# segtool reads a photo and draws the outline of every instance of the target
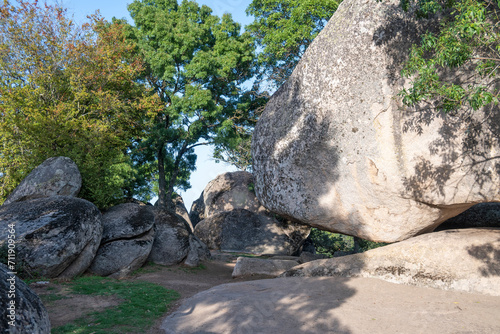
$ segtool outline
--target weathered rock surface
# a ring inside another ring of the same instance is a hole
[[[190,234],[189,239],[189,250],[186,258],[183,264],[190,267],[196,267],[199,265],[201,260],[207,260],[211,258],[211,253],[207,246],[194,234]]]
[[[321,254],[317,254],[305,251],[304,251],[300,253],[300,258],[299,256],[298,262],[302,264],[303,263],[309,262],[317,260],[329,258],[325,255]]]
[[[141,205],[133,203],[125,203],[113,207],[103,214],[103,236],[101,244],[93,261],[89,268],[89,272],[102,276],[109,276],[115,278],[122,278],[139,268],[145,263],[151,251],[154,238],[154,207],[147,205]]]
[[[499,297],[439,290],[394,284],[377,279],[332,277],[289,277],[242,282],[220,285],[200,293],[188,299],[173,313],[163,320],[161,328],[166,334],[190,334],[213,333],[222,334],[245,333],[268,333],[279,334],[300,333],[317,334],[332,333],[345,334],[430,333],[450,334],[463,333],[500,333],[500,324],[498,320]]]
[[[105,243],[100,246],[94,259],[88,270],[91,273],[102,276],[107,276],[118,279],[123,278],[144,265],[151,251],[154,239],[154,228],[150,230],[138,237],[129,239],[120,239]]]
[[[291,255],[298,251],[303,241],[309,235],[309,228],[306,226],[285,222],[281,222],[264,214],[255,213],[244,209],[234,209],[236,210],[222,212],[206,218],[195,226],[195,234],[207,245],[209,249],[220,250],[230,252],[244,252],[256,254],[276,254]]]
[[[152,206],[144,205],[140,205],[132,203],[123,203],[115,206],[104,212],[102,219],[103,229],[103,235],[101,243],[105,243],[113,240],[122,239],[130,239],[145,234],[153,228],[154,222],[154,209]]]
[[[308,48],[292,75],[270,100],[255,129],[252,146],[256,196],[266,208],[281,215],[327,230],[356,236],[373,241],[393,242],[431,231],[442,222],[462,212],[475,203],[500,201],[500,166],[498,162],[500,130],[500,114],[498,106],[487,110],[443,114],[426,105],[411,110],[403,108],[396,96],[406,83],[400,76],[400,66],[407,57],[412,44],[420,41],[419,32],[423,26],[435,24],[429,21],[415,21],[402,11],[397,0],[385,1],[346,0],[342,2],[326,27]]]
[[[299,263],[293,260],[273,259],[263,259],[255,258],[239,257],[237,261],[233,270],[232,277],[235,278],[247,278],[252,276],[273,278],[278,276],[288,270],[298,265]]]
[[[178,264],[186,260],[186,265],[193,266],[197,266],[200,260],[206,258],[209,253],[205,245],[198,239],[194,237],[187,222],[180,216],[164,210],[158,210],[155,215],[155,236],[152,249],[148,259],[155,263],[165,265],[171,265]]]
[[[180,215],[187,223],[189,226],[191,230],[191,232],[195,229],[190,219],[190,216],[186,208],[182,197],[180,196],[176,196],[174,200],[176,214]]]
[[[486,228],[482,229],[474,229],[450,230],[432,233],[416,237],[397,243],[371,250],[363,253],[336,258],[309,262],[296,267],[283,274],[284,277],[299,276],[303,277],[322,276],[367,277],[379,278],[390,282],[443,289],[500,296],[500,229]]]
[[[500,203],[481,203],[474,206],[455,217],[449,219],[437,227],[435,231],[448,230],[446,229],[469,228],[492,227],[500,228]]]
[[[8,197],[3,205],[14,202],[43,197],[58,196],[77,196],[81,188],[82,182],[81,176],[78,167],[70,158],[64,157],[54,157],[46,160],[32,171],[16,188]]]
[[[10,270],[5,265],[0,263],[0,322],[0,328],[3,332],[15,334],[24,334],[28,333],[45,334],[49,334],[51,327],[47,311],[38,296],[20,279],[16,275],[9,274]],[[9,297],[12,293],[14,298]],[[13,300],[15,304],[10,304]]]
[[[252,174],[245,171],[240,171],[236,172],[230,172],[219,175],[207,185],[203,193],[204,203],[204,218],[226,211],[231,211],[237,209],[245,209],[254,212],[263,212],[265,209],[258,200],[253,190],[254,184],[254,179]]]
[[[6,242],[8,234],[9,224],[15,224],[16,246],[18,260],[22,260],[28,271],[50,278],[61,276],[68,277],[64,272],[67,268],[72,276],[80,274],[90,265],[99,245],[102,235],[102,229],[101,214],[96,206],[85,200],[63,196],[53,196],[53,197],[34,199],[4,205],[0,207],[0,246]],[[76,266],[70,266],[75,262]]]
[[[189,213],[189,217],[192,224],[194,228],[199,222],[205,218],[205,214],[204,216],[205,211],[204,196],[204,192],[202,192],[200,196],[197,200],[193,202]]]

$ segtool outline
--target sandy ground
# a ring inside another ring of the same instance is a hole
[[[250,333],[353,333],[385,334],[398,333],[434,333],[438,334],[453,333],[500,333],[500,297],[445,291],[394,284],[375,279],[359,278],[287,278],[244,281],[230,278],[236,257],[219,256],[204,263],[204,269],[190,269],[179,266],[165,267],[136,275],[130,280],[143,280],[156,283],[179,292],[182,296],[163,317],[157,321],[147,334],[195,333],[199,334]],[[121,300],[111,297],[72,295],[68,293],[66,299],[56,300],[46,304],[53,328],[72,321],[85,313],[117,305]],[[37,294],[52,294],[65,288],[59,284],[51,283],[43,286],[31,285]]]

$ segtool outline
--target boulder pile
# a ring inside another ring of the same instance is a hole
[[[196,224],[194,233],[211,249],[232,252],[240,252],[256,254],[273,254],[292,255],[300,252],[302,246],[311,229],[306,226],[287,221],[275,215],[263,207],[254,193],[254,182],[252,174],[240,170],[240,172],[226,173],[220,175],[209,183],[203,192],[203,204],[196,202],[196,208],[204,208],[203,219]],[[192,216],[196,215],[192,212]]]

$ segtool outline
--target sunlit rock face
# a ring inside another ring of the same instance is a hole
[[[326,27],[310,46],[290,78],[276,93],[268,104],[255,129],[252,146],[255,191],[261,203],[272,212],[324,229],[376,241],[394,242],[433,230],[436,226],[479,202],[499,201],[500,147],[500,114],[498,108],[444,115],[424,104],[414,109],[403,108],[396,96],[407,83],[400,75],[401,65],[408,56],[411,45],[420,40],[419,31],[437,26],[435,21],[427,20],[417,22],[401,11],[398,1],[345,0],[340,6]]]
[[[286,277],[296,276],[307,277],[321,276],[366,277],[377,278],[395,283],[489,295],[500,296],[500,228],[469,228],[442,231],[419,236],[414,238],[357,254],[335,258],[313,261],[294,267],[282,275]]]

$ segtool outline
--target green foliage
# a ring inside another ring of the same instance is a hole
[[[115,296],[123,300],[117,307],[105,309],[105,310],[91,313],[83,318],[78,319],[72,324],[61,326],[53,329],[52,333],[56,334],[61,333],[93,333],[97,334],[120,333],[144,333],[152,325],[154,321],[168,310],[170,304],[180,297],[177,292],[152,283],[139,281],[120,281],[99,277],[81,277],[68,284],[72,292],[78,294],[110,296]]]
[[[349,236],[329,232],[313,228],[311,230],[310,237],[315,247],[318,254],[323,254],[333,258],[335,252],[339,251],[349,253],[354,253],[357,247],[360,252],[361,252],[387,245],[386,243],[374,242]],[[356,241],[358,244],[356,247]]]
[[[270,97],[268,92],[258,92],[259,88],[255,83],[251,90],[241,95],[238,102],[236,111],[231,120],[233,125],[227,130],[229,135],[223,136],[215,143],[214,156],[217,162],[222,161],[229,163],[241,170],[251,171],[252,167],[251,146],[251,142],[253,130]]]
[[[463,108],[463,110],[477,110],[487,105],[497,105],[499,92],[498,81],[500,58],[500,41],[498,11],[498,6],[496,2],[472,0],[449,0],[445,1],[425,0],[416,2],[406,0],[402,2],[403,9],[413,9],[417,16],[425,16],[437,13],[442,13],[440,32],[428,32],[423,36],[420,44],[413,46],[409,60],[405,65],[403,75],[412,79],[410,87],[401,91],[400,95],[404,104],[410,106],[417,105],[422,102],[431,102],[439,111],[450,112]]]
[[[351,245],[348,245],[346,238],[339,234],[332,233],[314,228],[311,229],[310,237],[315,247],[318,254],[323,254],[333,258],[335,251],[342,251],[346,252],[351,251]]]
[[[179,4],[174,0],[136,0],[128,7],[135,24],[130,37],[136,41],[148,66],[143,78],[154,90],[163,103],[163,108],[155,113],[151,113],[152,121],[147,132],[147,136],[137,147],[141,161],[152,163],[157,162],[158,171],[159,205],[171,205],[167,199],[171,197],[175,187],[187,189],[190,172],[195,169],[196,156],[193,151],[196,146],[227,142],[228,138],[235,135],[233,117],[236,112],[241,91],[240,85],[253,75],[251,68],[254,58],[254,45],[249,33],[240,34],[240,25],[233,21],[229,13],[220,18],[214,15],[208,6],[199,6],[195,1],[183,1]]]
[[[253,0],[247,9],[247,14],[255,17],[254,22],[245,28],[255,37],[258,47],[263,49],[259,56],[259,64],[261,68],[261,76],[270,79],[278,87],[288,78],[309,45],[324,27],[338,7],[340,0]]]
[[[146,87],[135,80],[145,68],[134,53],[137,46],[124,40],[124,26],[119,23],[108,23],[98,16],[93,16],[89,22],[78,28],[67,16],[66,10],[58,6],[39,5],[35,2],[19,0],[12,4],[6,1],[0,7],[0,137],[0,202],[4,199],[31,170],[46,159],[55,156],[67,156],[74,160],[82,173],[83,185],[80,196],[93,202],[100,207],[106,207],[124,196],[122,188],[131,171],[124,167],[129,163],[126,152],[132,138],[139,136],[144,126],[146,111],[154,110],[158,104],[157,99],[146,91]]]

